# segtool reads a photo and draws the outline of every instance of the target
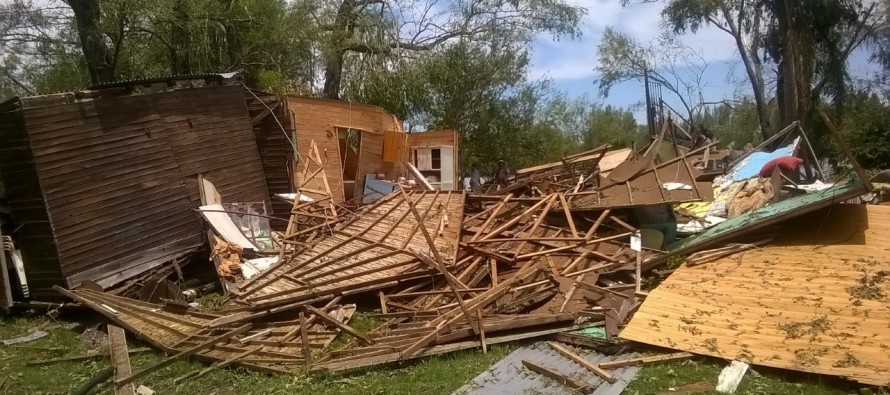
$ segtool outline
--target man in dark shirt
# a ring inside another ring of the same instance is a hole
[[[509,183],[509,176],[505,161],[503,160],[499,160],[496,165],[495,180],[497,184],[501,187],[506,187]]]

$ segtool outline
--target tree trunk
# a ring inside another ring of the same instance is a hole
[[[101,12],[99,0],[66,0],[74,14],[81,47],[88,69],[92,84],[99,84],[114,81],[114,61],[112,52],[108,49],[103,39],[100,27]]]
[[[324,98],[335,99],[340,99],[340,94],[342,82],[343,69],[343,65],[346,52],[346,44],[352,37],[354,30],[354,16],[355,0],[343,0],[338,9],[331,35],[331,40],[330,49],[325,57],[325,79],[323,91]]]
[[[779,64],[778,95],[780,118],[784,127],[795,121],[800,121],[803,130],[809,130],[809,112],[812,107],[811,85],[813,72],[810,66],[812,53],[806,53],[806,26],[801,26],[794,14],[801,5],[795,0],[783,0],[778,2],[776,13],[780,38],[780,54],[781,60]]]
[[[761,137],[766,141],[771,135],[768,116],[766,109],[766,103],[764,93],[764,84],[762,74],[758,72],[754,61],[743,42],[740,31],[733,35],[747,74],[752,86],[755,105],[761,131]]]
[[[174,75],[182,75],[192,73],[190,61],[191,35],[188,27],[190,18],[185,0],[177,0],[173,7],[173,22],[171,26],[170,39],[170,51],[171,73]]]
[[[328,56],[326,60],[324,88],[323,89],[323,96],[326,98],[339,100],[342,80],[343,64],[343,60],[345,56],[345,51],[340,50],[331,55]]]

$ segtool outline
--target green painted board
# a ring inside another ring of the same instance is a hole
[[[837,202],[841,202],[866,193],[866,187],[855,175],[851,174],[850,178],[822,191],[810,193],[787,199],[758,209],[735,218],[730,219],[713,226],[698,234],[675,242],[668,246],[668,250],[672,253],[679,253],[685,250],[691,250],[722,238],[731,236],[735,233],[751,230],[810,212]]]

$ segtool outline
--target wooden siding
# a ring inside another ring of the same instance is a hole
[[[203,227],[194,209],[200,201],[196,175],[202,174],[216,186],[224,201],[268,201],[268,194],[241,86],[218,86],[179,89],[143,94],[132,94],[120,89],[60,94],[21,99],[23,126],[3,131],[4,145],[14,154],[3,158],[4,178],[32,180],[16,190],[17,200],[11,202],[14,220],[34,229],[18,237],[30,282],[34,282],[35,294],[57,284],[74,287],[84,280],[96,281],[103,286],[109,286],[191,251],[203,243]]]
[[[52,230],[42,194],[23,119],[17,101],[8,102],[0,112],[0,175],[4,184],[7,201],[11,211],[12,220],[18,228],[14,234],[14,240],[22,251],[23,256],[27,258],[26,274],[32,296],[38,298],[45,297],[54,294],[51,286],[62,283],[63,279],[57,255],[56,246],[52,236]],[[8,266],[12,268],[12,262],[8,262]]]
[[[234,85],[193,89],[182,89],[156,95],[157,109],[163,120],[172,149],[194,205],[201,204],[197,182],[197,174],[202,173],[203,177],[213,183],[224,202],[268,202],[269,198],[261,163],[241,86]]]
[[[890,230],[890,207],[837,204],[783,224],[780,236],[771,245],[742,252],[711,262],[692,267],[682,266],[648,296],[640,309],[620,335],[624,339],[726,359],[736,359],[758,365],[816,373],[842,376],[869,385],[890,385],[890,333],[887,329],[890,313],[887,306],[890,287],[881,278],[883,272],[890,272],[890,263],[884,258],[890,245],[886,236]]]
[[[379,172],[386,174],[387,178],[398,177],[399,165],[394,163],[383,163],[383,148],[384,132],[389,131],[400,130],[399,123],[394,116],[377,106],[324,99],[317,99],[294,96],[288,96],[288,105],[294,113],[298,152],[306,152],[311,141],[315,140],[326,170],[334,201],[338,203],[344,201],[343,178],[343,170],[339,161],[339,153],[338,128],[352,128],[362,130],[361,151],[359,159],[355,196],[361,196],[364,186],[364,174]]]
[[[251,120],[266,112],[267,106],[274,109],[271,114],[259,119],[253,127],[269,197],[271,201],[271,213],[286,219],[289,215],[291,204],[274,197],[278,193],[294,193],[293,174],[293,165],[295,157],[291,143],[286,136],[294,137],[293,116],[291,110],[283,103],[275,107],[282,100],[277,96],[260,92],[253,92],[259,97],[258,101],[249,91],[245,93]],[[275,229],[283,231],[287,224],[282,221],[271,221],[270,225]]]
[[[57,95],[58,101],[50,105],[42,97],[38,107],[31,107],[26,97],[23,113],[36,168],[51,223],[61,269],[67,286],[74,287],[84,280],[102,280],[111,275],[129,270],[149,269],[176,255],[201,243],[201,228],[191,211],[188,195],[167,137],[168,132],[149,95],[126,96],[78,103],[71,94]],[[26,267],[32,267],[32,256],[23,251]],[[111,283],[118,280],[109,277]]]

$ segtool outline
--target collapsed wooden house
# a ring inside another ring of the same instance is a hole
[[[140,80],[99,86],[83,91],[11,99],[0,105],[0,171],[16,230],[13,236],[22,253],[32,297],[54,297],[53,285],[75,287],[87,280],[107,287],[195,250],[204,243],[204,229],[194,210],[199,203],[198,175],[213,181],[222,197],[227,201],[268,202],[268,194],[241,85],[228,76],[212,74],[198,76]]]

